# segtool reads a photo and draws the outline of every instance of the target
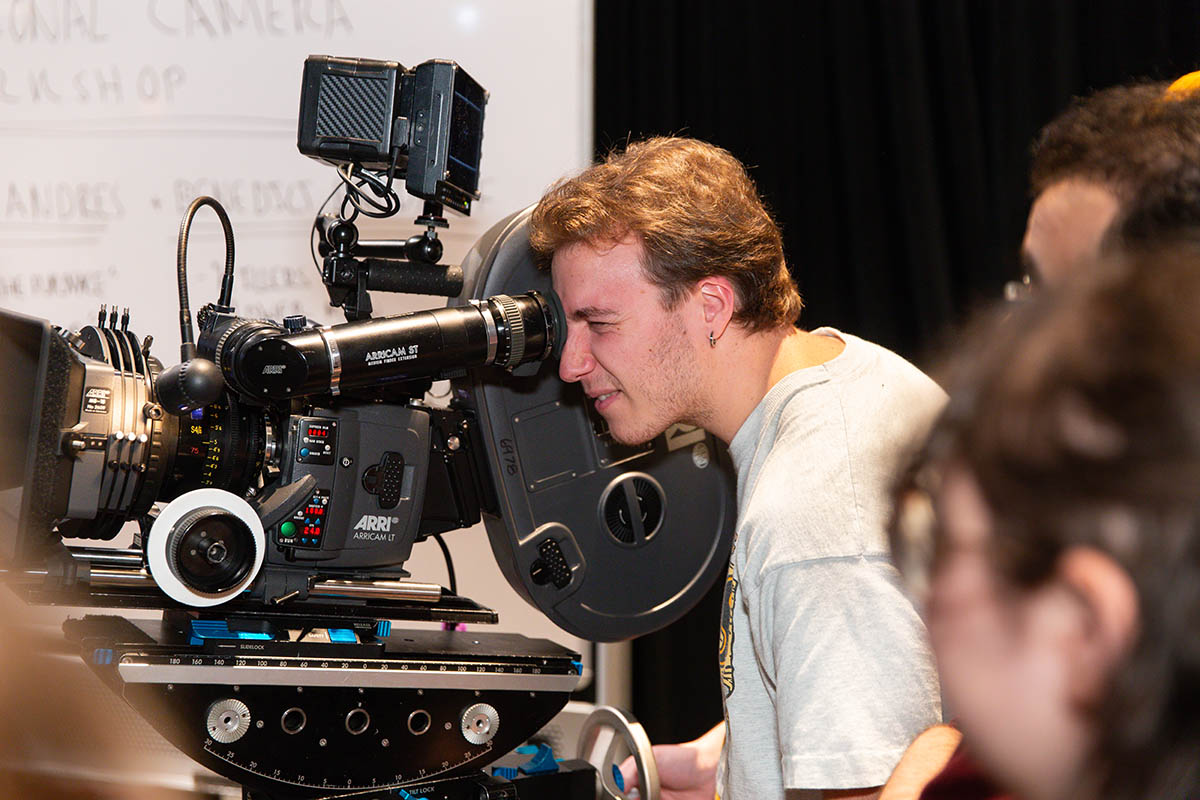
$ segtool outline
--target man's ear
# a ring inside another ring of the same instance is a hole
[[[715,339],[720,339],[732,319],[737,303],[737,293],[731,281],[725,276],[715,275],[702,278],[696,285],[696,293],[700,301],[704,322],[709,328]]]
[[[1111,556],[1095,548],[1079,546],[1068,549],[1060,558],[1057,568],[1059,582],[1078,600],[1080,612],[1079,622],[1067,644],[1070,674],[1071,699],[1083,707],[1092,707],[1103,694],[1116,668],[1132,651],[1140,631],[1139,619],[1140,607],[1136,586],[1128,572]]]

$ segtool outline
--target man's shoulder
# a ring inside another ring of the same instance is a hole
[[[851,334],[837,332],[846,343],[842,356],[829,362],[831,377],[842,382],[859,381],[870,382],[881,377],[897,382],[898,387],[906,386],[945,396],[936,382],[917,366],[903,356],[880,344]]]
[[[848,342],[842,357],[829,362],[829,390],[837,398],[839,409],[845,416],[847,425],[860,431],[878,428],[888,431],[888,440],[924,437],[934,418],[940,413],[948,398],[946,392],[928,375],[913,363],[886,347],[850,334],[840,334]]]
[[[922,438],[947,401],[947,394],[935,381],[914,365],[886,348],[862,340],[851,360],[829,362],[825,379],[817,383],[805,380],[802,387],[779,398],[775,434],[766,457],[771,461],[805,458],[807,449],[823,441],[829,446],[839,446],[847,435],[852,439],[865,428],[883,427],[890,431],[889,437]]]
[[[887,349],[847,335],[847,348],[855,363],[842,362],[826,382],[789,394],[784,400],[775,425],[739,511],[739,541],[744,543],[748,558],[757,547],[784,548],[794,559],[880,552],[884,545],[882,529],[889,506],[891,482],[924,440],[947,398],[944,392],[918,368]]]

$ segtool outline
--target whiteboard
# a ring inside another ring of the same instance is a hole
[[[177,362],[179,341],[175,271],[177,233],[183,212],[196,195],[214,195],[229,212],[236,241],[234,304],[239,316],[278,318],[297,313],[324,324],[344,322],[339,309],[331,309],[310,252],[309,231],[315,213],[338,181],[333,169],[300,155],[295,146],[302,64],[309,54],[394,60],[408,67],[431,58],[454,59],[490,93],[485,122],[480,187],[481,196],[468,219],[449,212],[443,263],[459,263],[471,244],[498,219],[537,200],[551,182],[591,161],[592,0],[136,0],[0,0],[0,304],[72,329],[95,322],[100,303],[130,308],[130,331],[155,337],[154,354],[167,365]],[[445,535],[456,561],[460,592],[500,612],[500,628],[580,646],[512,593],[492,561],[482,526]],[[211,208],[194,218],[188,257],[191,310],[217,298],[224,259],[223,236]],[[411,222],[421,212],[421,202],[400,192],[404,200],[400,214],[382,223],[361,223],[363,238],[404,238],[420,231]],[[435,543],[419,544],[407,566],[416,578],[445,583],[445,568]],[[445,305],[444,298],[374,295],[376,315]]]

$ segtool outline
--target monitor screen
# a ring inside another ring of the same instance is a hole
[[[11,560],[15,557],[23,518],[27,515],[31,498],[28,489],[36,456],[36,441],[40,420],[46,365],[52,331],[47,322],[0,308],[0,367],[6,379],[0,382],[0,447],[5,455],[0,461],[0,559]]]
[[[473,194],[478,191],[485,97],[483,89],[472,79],[459,69],[455,77],[451,115],[447,170],[450,184]]]

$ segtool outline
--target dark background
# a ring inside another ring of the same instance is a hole
[[[876,341],[925,366],[975,307],[999,297],[1004,283],[1019,276],[1018,252],[1029,204],[1027,184],[1029,146],[1038,129],[1064,108],[1072,96],[1136,78],[1171,79],[1200,66],[1200,3],[1159,0],[834,0],[798,3],[692,0],[596,0],[595,133],[597,156],[631,138],[678,133],[717,143],[746,163],[783,230],[787,257],[806,304],[801,326],[832,325]],[[684,741],[704,732],[721,719],[717,657],[720,581],[697,608],[674,626],[634,642],[634,710],[655,742]]]

